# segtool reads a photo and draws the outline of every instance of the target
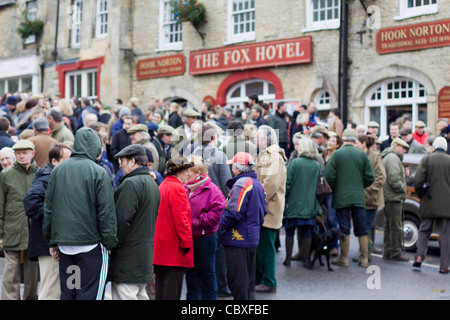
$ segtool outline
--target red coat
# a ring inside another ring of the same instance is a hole
[[[180,181],[175,176],[167,176],[159,187],[161,198],[155,229],[154,243],[153,264],[155,265],[194,268],[193,255],[193,246],[190,203],[185,189]],[[183,254],[182,248],[190,248],[187,254]]]

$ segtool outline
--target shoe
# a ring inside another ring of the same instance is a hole
[[[339,250],[337,248],[333,248],[330,253],[331,253],[331,256],[336,257],[339,255]]]
[[[423,260],[421,256],[416,256],[414,260],[413,267],[420,268]]]
[[[409,261],[409,257],[403,254],[401,254],[399,255],[394,257],[390,257],[390,260],[395,261],[405,262]]]
[[[255,286],[255,290],[256,292],[265,293],[271,293],[276,292],[276,287],[270,287],[263,284],[258,284],[260,285]]]
[[[450,270],[448,269],[441,269],[440,268],[439,273],[444,274],[448,274]]]
[[[218,293],[218,297],[230,297],[232,296],[230,291],[223,291],[225,292],[220,292]]]

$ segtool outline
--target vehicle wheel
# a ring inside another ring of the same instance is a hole
[[[405,215],[403,224],[404,240],[404,244],[405,250],[411,252],[415,252],[417,248],[417,243],[419,232],[420,220],[416,217],[412,215],[406,214]]]

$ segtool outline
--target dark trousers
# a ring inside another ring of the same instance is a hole
[[[184,267],[174,267],[168,266],[154,265],[155,279],[155,300],[180,300],[181,296],[183,281],[184,277],[185,269]]]
[[[60,282],[61,290],[61,300],[102,300],[104,297],[109,260],[108,251],[101,245],[99,245],[89,252],[73,255],[69,255],[59,252]]]
[[[363,236],[367,234],[366,217],[365,208],[357,207],[349,207],[336,210],[336,215],[339,227],[342,232],[346,235],[350,235],[351,226],[353,222],[354,235],[357,237]]]
[[[207,237],[193,240],[194,260],[194,268],[185,268],[187,289],[186,300],[217,300],[217,284],[215,266],[215,259],[217,243],[217,233]]]
[[[249,248],[225,247],[225,253],[227,269],[228,284],[234,300],[255,300],[255,289],[256,267],[256,256],[257,248]]]

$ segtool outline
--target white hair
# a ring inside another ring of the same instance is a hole
[[[436,149],[441,149],[445,151],[447,151],[448,145],[447,140],[443,137],[437,137],[434,141],[432,146]]]

